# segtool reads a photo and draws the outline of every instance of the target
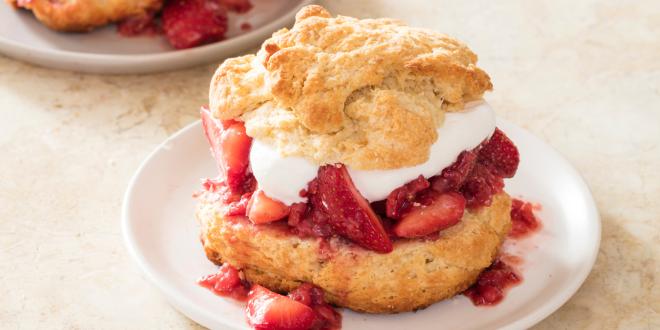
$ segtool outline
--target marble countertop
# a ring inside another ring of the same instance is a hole
[[[589,183],[603,219],[601,248],[593,271],[576,295],[535,329],[656,329],[660,328],[660,90],[660,1],[512,1],[504,2],[424,1],[342,1],[322,1],[332,12],[359,17],[397,16],[412,25],[436,29],[464,40],[480,57],[480,64],[492,77],[496,89],[486,97],[501,116],[531,131],[564,154]],[[161,74],[133,76],[88,75],[39,68],[0,56],[0,323],[4,329],[64,328],[68,329],[153,328],[195,328],[199,327],[168,305],[155,288],[150,286],[129,258],[122,241],[119,222],[122,197],[131,176],[148,153],[166,137],[197,118],[197,108],[206,102],[208,82],[217,64]]]

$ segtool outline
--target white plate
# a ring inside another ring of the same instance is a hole
[[[574,294],[590,272],[596,257],[600,240],[600,221],[592,196],[579,174],[554,150],[524,130],[504,121],[499,121],[499,125],[518,146],[522,159],[516,177],[506,183],[506,190],[513,195],[542,204],[542,210],[538,213],[543,223],[542,231],[506,249],[525,258],[522,270],[524,280],[521,285],[514,287],[502,303],[493,307],[475,307],[467,298],[460,296],[433,305],[422,311],[392,315],[366,315],[343,310],[343,329],[417,329],[475,329],[498,328],[518,329],[530,327],[556,310]],[[207,260],[199,241],[199,227],[193,216],[195,201],[191,196],[194,191],[200,190],[200,178],[215,177],[216,170],[199,121],[171,136],[147,158],[135,175],[126,193],[123,208],[123,232],[129,251],[152,282],[163,291],[171,303],[196,322],[213,329],[247,329],[242,305],[217,296],[195,284],[197,277],[214,272],[217,268]]]
[[[125,38],[117,34],[115,26],[111,25],[88,33],[64,33],[52,31],[37,21],[28,10],[16,10],[2,1],[0,3],[0,52],[11,57],[38,65],[54,68],[84,72],[103,73],[142,73],[172,70],[220,60],[257,45],[270,35],[274,31],[291,23],[296,12],[303,6],[313,3],[313,0],[290,0],[284,1],[262,0],[250,0],[255,5],[249,12],[239,15],[230,13],[228,31],[226,40],[203,46],[184,50],[174,50],[162,36]],[[248,21],[253,28],[248,31],[241,31],[240,25]]]

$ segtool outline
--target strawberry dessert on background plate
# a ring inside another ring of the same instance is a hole
[[[256,45],[275,31],[289,24],[298,10],[313,0],[278,1],[262,0],[158,0],[120,1],[74,0],[63,3],[46,0],[20,1],[13,0],[0,6],[0,53],[21,60],[43,66],[75,71],[101,73],[142,73],[172,70],[217,61]]]
[[[124,230],[129,249],[148,275],[183,313],[210,328],[301,329],[435,329],[440,325],[447,328],[522,328],[531,326],[557,309],[578,289],[594,263],[600,237],[600,223],[591,195],[577,173],[553,150],[518,127],[499,120],[482,95],[493,88],[487,73],[477,66],[477,56],[461,42],[437,32],[410,27],[391,19],[357,19],[332,15],[320,6],[307,6],[298,13],[293,28],[280,30],[264,43],[257,54],[226,59],[211,80],[209,105],[200,108],[201,120],[171,137],[145,162],[132,181],[124,203]],[[184,221],[195,206],[197,223]]]

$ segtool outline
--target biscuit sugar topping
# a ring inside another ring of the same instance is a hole
[[[341,163],[359,170],[393,169],[421,164],[429,159],[431,145],[440,138],[436,129],[441,126],[446,112],[461,111],[466,102],[480,99],[484,92],[493,88],[488,75],[476,66],[477,56],[458,40],[436,32],[407,26],[394,19],[357,19],[343,16],[333,17],[321,6],[309,6],[300,11],[292,28],[280,30],[265,42],[258,53],[226,60],[215,73],[210,87],[210,109],[217,118],[244,121],[249,136],[275,147],[282,156],[301,156],[316,164]]]

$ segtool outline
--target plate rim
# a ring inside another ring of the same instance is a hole
[[[525,129],[502,118],[497,118],[498,126],[502,123],[506,126],[513,127],[523,133],[528,138],[534,139],[546,146],[554,155],[573,175],[577,179],[576,183],[586,198],[586,209],[591,213],[595,230],[594,245],[584,268],[567,287],[558,294],[551,297],[550,301],[526,315],[505,325],[502,329],[526,329],[536,324],[549,316],[566,303],[582,286],[593,269],[599,252],[602,236],[602,221],[591,190],[581,174],[572,165],[568,160],[551,145],[545,142]],[[192,300],[184,296],[179,295],[174,288],[167,286],[166,278],[159,276],[157,271],[148,264],[145,257],[138,248],[135,235],[131,227],[130,210],[133,204],[132,199],[135,185],[142,173],[159,152],[166,149],[168,144],[172,141],[194,129],[201,129],[201,120],[196,120],[177,131],[155,147],[142,162],[130,180],[122,201],[121,220],[122,235],[125,245],[134,261],[149,280],[153,284],[164,294],[168,302],[173,305],[187,317],[199,323],[195,314],[200,314],[213,318],[206,310],[199,311]],[[222,322],[232,328],[236,325]]]
[[[296,13],[304,6],[313,4],[318,0],[299,0],[298,4],[286,13],[258,28],[232,38],[192,48],[162,52],[138,54],[112,54],[92,53],[37,47],[10,39],[0,35],[0,53],[17,60],[30,63],[44,67],[61,69],[68,64],[75,63],[93,65],[106,67],[106,69],[96,70],[92,68],[81,68],[73,70],[80,72],[91,72],[100,73],[107,72],[131,74],[132,73],[163,72],[213,62],[212,54],[225,50],[234,50],[229,53],[239,53],[269,36],[278,29],[287,26],[294,18]],[[191,57],[195,59],[184,64],[172,65],[166,68],[162,66],[178,59]],[[146,63],[157,64],[161,69],[139,69],[134,66]],[[46,59],[59,64],[45,64],[39,59]],[[135,67],[128,70],[122,70],[123,67]],[[226,58],[222,56],[216,59]]]

